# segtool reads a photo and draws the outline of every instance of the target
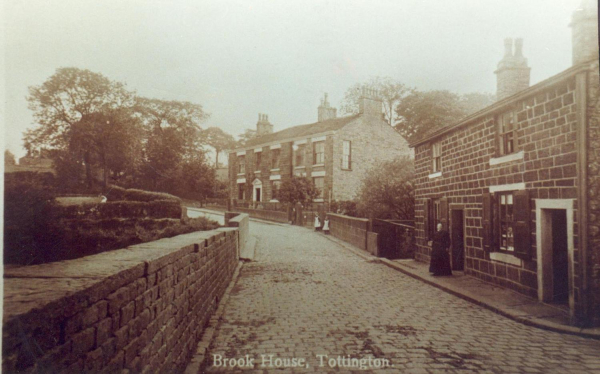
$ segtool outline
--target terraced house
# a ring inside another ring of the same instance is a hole
[[[417,260],[429,261],[431,238],[436,224],[440,221],[451,234],[452,241],[451,256],[453,269],[472,275],[570,310],[573,324],[600,326],[600,119],[597,7],[580,8],[574,13],[572,21],[573,65],[568,69],[533,86],[529,86],[529,67],[522,53],[522,40],[509,40],[505,40],[505,54],[496,71],[498,102],[454,124],[449,125],[411,144],[415,148],[416,188]]]
[[[378,161],[389,160],[401,155],[411,155],[407,142],[382,118],[382,102],[374,91],[362,91],[359,114],[337,118],[337,110],[331,107],[325,94],[318,109],[318,122],[292,127],[273,133],[273,126],[266,115],[260,113],[257,128],[258,137],[249,141],[244,148],[234,150],[229,155],[229,174],[231,198],[237,203],[250,202],[257,207],[266,202],[276,202],[276,192],[282,182],[294,176],[310,178],[321,194],[314,202],[329,202],[335,200],[349,200],[355,197],[366,171]]]

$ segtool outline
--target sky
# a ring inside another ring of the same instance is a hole
[[[199,103],[211,116],[201,127],[217,126],[236,136],[248,128],[255,128],[259,113],[267,114],[276,131],[292,126],[315,122],[320,99],[326,91],[332,106],[339,107],[346,89],[373,76],[390,77],[419,90],[449,90],[457,93],[482,92],[495,93],[496,81],[494,71],[504,52],[503,40],[507,37],[524,38],[523,52],[531,68],[531,85],[571,67],[571,40],[570,19],[581,0],[304,0],[298,1],[263,0],[3,0],[0,67],[2,85],[0,115],[4,123],[6,147],[19,157],[26,155],[22,145],[23,132],[35,124],[27,103],[28,87],[40,85],[60,67],[76,67],[100,73],[112,80],[122,82],[143,97]]]

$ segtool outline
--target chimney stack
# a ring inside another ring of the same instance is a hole
[[[318,108],[318,122],[322,122],[327,120],[336,118],[337,116],[337,109],[332,107],[330,107],[330,105],[328,101],[328,94],[324,92],[324,97],[325,98],[321,99],[321,104]]]
[[[371,116],[382,117],[382,101],[377,90],[365,87],[362,87],[361,91],[361,95],[359,101],[359,113],[364,115]]]
[[[495,73],[497,76],[497,100],[511,96],[529,87],[530,79],[530,69],[527,64],[527,60],[523,55],[522,49],[523,47],[523,39],[519,38],[515,39],[514,44],[514,56],[513,53],[513,41],[510,37],[504,40],[505,51],[503,59],[498,63],[498,67]]]
[[[272,133],[273,131],[273,125],[269,123],[268,115],[260,113],[259,113],[258,117],[257,128],[257,136],[260,136]]]
[[[571,25],[569,25],[572,29],[572,63],[575,65],[593,60],[599,59],[598,18],[598,6],[596,2],[592,0],[582,0],[578,9],[573,13]]]

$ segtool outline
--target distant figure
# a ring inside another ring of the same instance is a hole
[[[329,235],[330,231],[329,226],[329,219],[327,215],[324,221],[323,230],[323,231],[325,235]]]
[[[321,225],[320,218],[318,214],[315,214],[315,218],[314,223],[315,231],[320,231],[321,227]]]
[[[450,263],[450,259],[448,250],[451,243],[449,232],[442,230],[442,224],[438,222],[437,231],[434,235],[432,247],[430,266],[429,271],[435,276],[443,276],[452,275]]]
[[[98,196],[100,197],[100,203],[106,203],[107,201],[107,197],[103,195]]]

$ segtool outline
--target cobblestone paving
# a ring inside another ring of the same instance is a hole
[[[210,351],[208,371],[240,371],[238,364],[244,364],[243,371],[274,372],[277,366],[293,365],[290,359],[306,358],[307,368],[279,368],[278,372],[365,372],[359,366],[362,358],[367,371],[414,373],[453,372],[522,373],[581,373],[600,372],[600,341],[550,332],[520,324],[430,286],[380,264],[369,262],[353,254],[319,234],[300,228],[259,224],[251,222],[252,234],[258,236],[256,262],[244,264],[237,283],[233,289]],[[238,358],[235,367],[219,358]],[[389,362],[389,367],[376,369]],[[265,355],[264,367],[261,355]]]

